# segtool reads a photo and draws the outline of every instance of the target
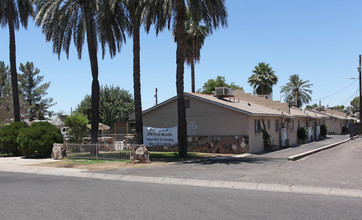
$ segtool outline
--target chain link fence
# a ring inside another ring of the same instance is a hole
[[[71,143],[65,144],[66,149],[67,153],[67,157],[70,159],[84,159],[107,160],[130,160],[130,144],[126,144],[122,141],[116,141],[111,144],[75,144]]]

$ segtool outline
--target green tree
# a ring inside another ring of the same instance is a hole
[[[344,112],[348,111],[346,110],[344,105],[336,105],[338,106],[333,106],[332,109],[335,110],[343,112]]]
[[[65,124],[68,128],[69,127],[68,133],[72,136],[74,136],[75,141],[78,142],[79,142],[84,135],[88,130],[87,126],[89,122],[87,118],[84,114],[75,112],[75,113],[65,118]]]
[[[257,66],[253,67],[256,68],[251,72],[255,73],[248,78],[248,82],[253,88],[256,94],[261,95],[269,95],[271,94],[273,90],[272,89],[273,85],[277,84],[278,80],[278,78],[275,74],[275,73],[269,65],[263,62],[262,62],[257,65]]]
[[[304,81],[296,74],[294,74],[289,77],[289,81],[286,85],[281,87],[281,94],[282,92],[285,99],[283,100],[286,102],[294,101],[297,103],[297,107],[300,108],[303,104],[307,104],[313,99],[311,98],[312,90],[309,88],[314,85],[312,84],[311,84],[309,80]]]
[[[5,64],[2,60],[0,63],[0,127],[3,125],[11,122],[10,118],[12,118],[12,114],[11,112],[13,108],[12,109],[11,94],[11,83],[9,67],[5,65]]]
[[[35,19],[37,25],[42,27],[43,32],[46,36],[46,41],[53,41],[53,51],[58,54],[59,59],[62,49],[66,52],[67,58],[69,58],[69,49],[72,36],[78,53],[78,58],[81,59],[83,45],[85,40],[87,40],[88,52],[90,62],[92,77],[91,114],[92,114],[91,127],[91,137],[92,143],[97,143],[99,118],[99,95],[98,66],[97,50],[99,41],[101,44],[103,58],[105,54],[105,48],[107,44],[111,58],[120,50],[120,46],[125,40],[124,29],[122,29],[127,20],[122,8],[112,9],[108,0],[87,1],[83,0],[57,0],[53,1],[43,0],[35,0],[37,8]]]
[[[48,93],[46,92],[50,85],[50,82],[42,84],[41,83],[44,77],[39,75],[40,71],[38,68],[34,68],[33,62],[27,62],[24,66],[21,62],[19,70],[23,72],[18,76],[20,84],[20,90],[24,97],[29,107],[27,113],[29,121],[33,121],[35,119],[44,120],[47,114],[51,118],[52,112],[48,109],[54,105],[55,105],[52,98],[44,98]]]
[[[238,89],[243,90],[243,88],[242,87],[237,85],[233,82],[231,84],[227,84],[224,76],[217,76],[216,79],[210,79],[205,83],[204,84],[202,89],[198,89],[197,93],[208,94],[212,94],[216,87],[228,87],[233,89],[234,90]]]
[[[14,121],[20,121],[20,112],[19,95],[17,74],[16,57],[16,51],[15,30],[19,29],[20,23],[26,30],[29,16],[31,16],[33,12],[32,1],[30,0],[0,0],[0,22],[3,27],[7,25],[9,29],[10,64],[11,80],[13,101]]]
[[[195,20],[204,22],[208,29],[216,28],[227,25],[227,13],[224,0],[194,0],[190,1],[178,0],[155,0],[154,2],[159,10],[161,15],[156,21],[156,30],[161,29],[167,25],[170,27],[170,22],[173,18],[176,29],[175,34],[177,47],[176,52],[176,65],[177,63],[176,72],[177,101],[178,123],[178,135],[179,157],[187,157],[187,132],[186,113],[184,101],[184,68],[186,47],[186,35],[185,31],[186,11],[186,7],[190,8],[191,15]]]
[[[126,122],[133,113],[134,107],[134,101],[131,94],[126,90],[121,89],[119,86],[115,86],[102,86],[100,90],[100,122],[108,125],[112,126],[114,122]],[[91,98],[88,94],[85,97],[77,107],[76,112],[82,113],[91,119],[91,112],[90,108],[91,104]]]
[[[0,98],[7,97],[7,96],[11,96],[11,81],[10,76],[9,67],[5,65],[6,64],[2,61],[0,61]]]
[[[318,103],[317,105],[316,103],[311,105],[306,105],[305,109],[308,110],[310,110],[318,107]]]
[[[0,62],[0,126],[6,124],[13,122],[13,107],[12,96],[11,79],[10,72],[8,67],[7,65],[6,67],[4,62]],[[26,103],[22,94],[20,94],[19,99],[21,118],[22,120],[26,113],[28,107]]]
[[[360,103],[359,104],[359,100],[360,102],[359,97],[355,97],[350,103],[352,107],[354,113],[359,111]]]

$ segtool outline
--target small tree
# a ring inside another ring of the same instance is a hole
[[[318,105],[316,103],[311,105],[306,105],[305,109],[308,110],[310,110],[318,107]]]
[[[6,97],[7,96],[11,96],[11,82],[10,75],[9,66],[6,66],[4,62],[2,61],[0,61],[0,98]]]
[[[73,115],[66,117],[65,121],[65,125],[69,127],[68,133],[72,136],[74,136],[74,140],[77,142],[79,142],[86,132],[88,131],[87,126],[89,122],[87,118],[84,114],[75,112]]]
[[[115,122],[126,122],[130,116],[134,111],[134,101],[131,94],[126,90],[122,89],[118,86],[112,86],[102,86],[100,90],[100,98],[99,107],[100,113],[99,111],[100,122],[107,125],[111,125]],[[89,120],[92,120],[91,109],[91,98],[88,94],[81,102],[77,107],[76,111],[83,114],[87,116]]]
[[[350,103],[353,108],[352,107],[353,113],[360,111],[359,110],[360,105],[359,102],[359,97],[355,97]]]
[[[299,129],[298,127],[297,135],[298,139],[303,141],[307,139],[308,133],[308,131],[306,127],[300,127]]]
[[[217,76],[216,79],[210,79],[206,82],[204,84],[202,89],[198,89],[197,91],[198,93],[207,94],[212,94],[216,87],[228,87],[233,89],[234,90],[238,89],[243,90],[243,88],[242,87],[237,85],[233,82],[231,84],[227,84],[224,76]]]
[[[271,142],[270,137],[272,136],[268,133],[266,128],[264,119],[262,119],[262,123],[263,127],[262,129],[259,121],[259,126],[261,133],[262,131],[263,136],[263,140],[264,148],[267,149],[271,147]]]
[[[320,127],[320,134],[322,137],[326,137],[327,135],[327,133],[328,129],[326,124],[322,124]]]
[[[24,66],[21,62],[19,70],[23,73],[19,75],[20,89],[23,96],[24,96],[25,100],[29,106],[27,114],[29,121],[36,119],[44,120],[46,115],[51,116],[52,112],[48,109],[55,104],[52,98],[43,98],[47,94],[46,90],[50,87],[50,82],[42,84],[40,84],[45,76],[39,76],[40,71],[38,68],[34,68],[34,64],[31,62],[27,62]]]

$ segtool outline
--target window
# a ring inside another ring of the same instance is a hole
[[[254,122],[254,133],[256,134],[260,133],[260,119],[255,119]]]
[[[298,130],[300,127],[300,119],[298,119]]]
[[[268,129],[272,128],[271,127],[271,120],[269,118],[268,123]]]
[[[278,132],[279,130],[279,120],[275,120],[275,131]]]
[[[293,131],[294,129],[294,120],[295,119],[291,120],[291,126],[290,130]]]
[[[184,101],[185,105],[185,108],[190,108],[190,100],[189,99],[185,99]]]

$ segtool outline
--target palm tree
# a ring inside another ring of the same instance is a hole
[[[197,21],[192,18],[190,11],[190,9],[187,9],[186,12],[185,30],[186,44],[186,48],[185,55],[186,63],[191,66],[191,86],[193,94],[195,91],[195,63],[200,61],[200,51],[209,32],[208,28],[204,25],[200,25],[200,21]],[[173,33],[175,42],[176,42],[176,28],[174,25],[173,29]]]
[[[253,88],[256,94],[261,95],[270,95],[272,92],[272,86],[276,84],[278,80],[278,78],[275,74],[275,73],[269,65],[263,62],[260,63],[254,67],[255,69],[251,72],[255,73],[249,77],[248,82]]]
[[[91,125],[91,137],[92,143],[97,143],[99,118],[99,95],[98,66],[98,60],[97,56],[98,42],[101,42],[102,52],[104,58],[106,43],[108,46],[111,58],[120,50],[120,46],[124,42],[126,37],[124,33],[127,28],[128,21],[122,7],[112,9],[118,13],[112,13],[110,2],[107,0],[55,0],[51,1],[45,0],[36,0],[37,10],[35,18],[37,26],[42,26],[42,30],[46,37],[46,41],[53,41],[53,52],[58,54],[58,59],[63,49],[69,59],[69,49],[72,37],[78,53],[78,58],[81,60],[82,50],[85,39],[87,39],[87,43],[90,63],[92,76],[91,111],[92,116]]]
[[[130,31],[133,37],[133,76],[134,90],[135,110],[136,130],[137,144],[143,144],[143,128],[142,109],[141,92],[140,69],[140,28],[143,22],[144,23],[146,19],[150,19],[152,13],[152,9],[149,0],[121,0],[116,3],[120,4],[124,4],[128,12],[128,16],[131,24]],[[146,31],[148,31],[152,22],[148,22],[146,26]]]
[[[175,36],[177,45],[176,56],[176,62],[177,66],[176,73],[177,100],[178,116],[178,134],[179,156],[182,157],[187,157],[187,132],[186,113],[184,101],[184,68],[186,47],[186,33],[185,29],[186,13],[186,5],[190,10],[191,16],[197,21],[203,21],[208,29],[217,28],[220,26],[227,26],[227,13],[224,0],[191,0],[187,1],[183,0],[153,0],[157,4],[156,6],[160,11],[161,14],[155,20],[156,30],[161,30],[167,23],[170,29],[170,20],[174,19],[175,27],[176,27]]]
[[[191,14],[189,9],[187,9],[186,16],[185,28],[186,34],[186,51],[185,53],[186,63],[191,66],[191,86],[193,94],[195,91],[195,63],[200,61],[200,51],[209,32],[208,28],[204,25],[200,25],[200,21],[197,21],[192,18]]]
[[[286,102],[295,101],[298,108],[300,108],[303,104],[307,104],[312,100],[310,95],[312,94],[312,90],[309,88],[314,85],[312,84],[311,84],[309,80],[305,81],[304,81],[298,77],[300,76],[296,74],[294,74],[289,77],[289,81],[286,85],[281,87],[281,92],[285,98],[284,101]]]
[[[15,29],[18,30],[20,22],[24,28],[27,28],[28,19],[30,15],[32,15],[33,11],[32,4],[30,0],[0,0],[0,22],[4,28],[7,24],[9,28],[9,32],[10,40],[9,38],[10,52],[10,65],[11,79],[12,89],[14,117],[14,121],[20,121],[20,115],[19,94],[17,74],[16,59],[16,50],[15,33]]]

